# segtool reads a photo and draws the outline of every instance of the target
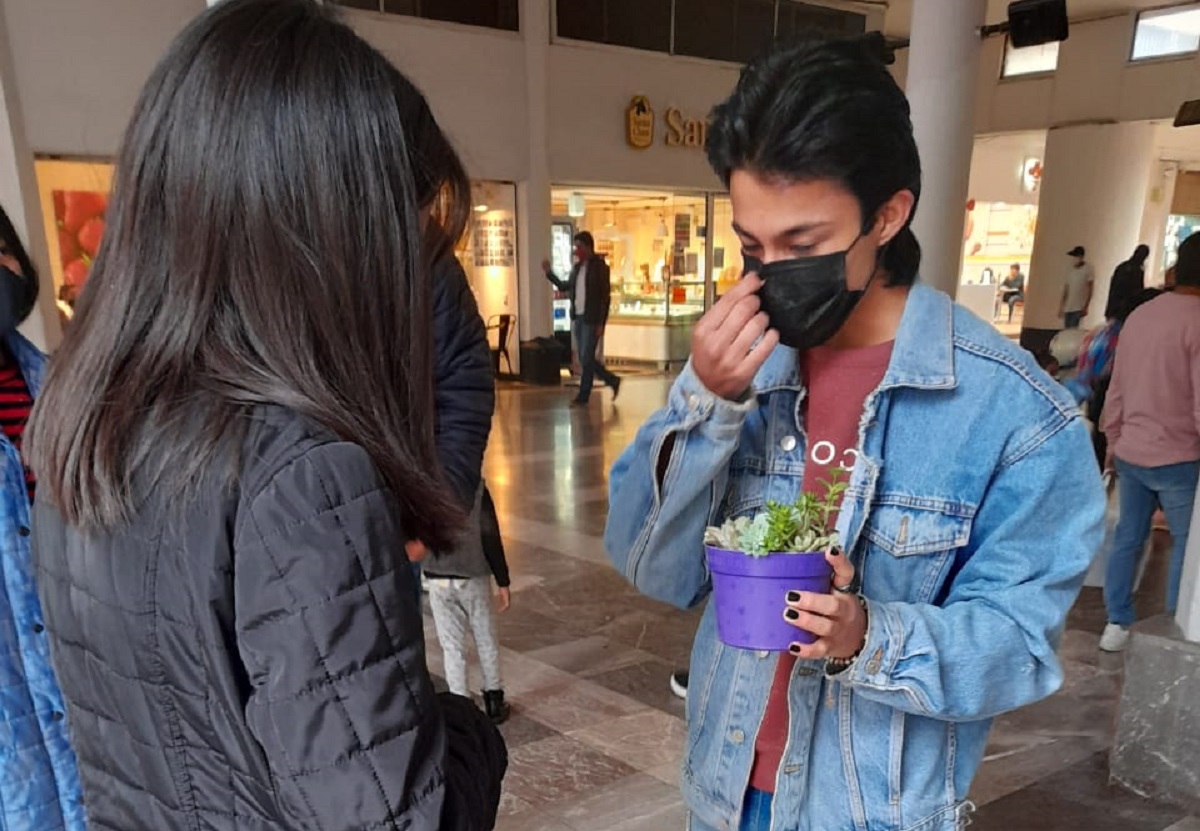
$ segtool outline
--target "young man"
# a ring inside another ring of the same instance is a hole
[[[1080,245],[1072,249],[1067,256],[1072,258],[1072,264],[1067,274],[1058,315],[1063,318],[1065,329],[1078,329],[1089,311],[1094,289],[1094,268],[1087,262],[1085,248]]]
[[[1016,303],[1024,300],[1025,276],[1022,272],[1019,264],[1011,264],[1010,269],[1010,274],[1001,284],[1001,299],[1008,307],[1008,322],[1012,322]]]
[[[920,251],[910,226],[920,189],[920,168],[907,101],[876,54],[860,41],[813,42],[774,51],[747,66],[732,97],[713,112],[708,157],[732,194],[734,225],[750,272],[697,324],[691,361],[675,384],[666,407],[651,417],[613,469],[606,547],[616,566],[647,595],[685,607],[701,604],[712,590],[703,549],[704,527],[821,489],[834,466],[852,471],[836,525],[842,549],[828,552],[836,591],[828,595],[788,592],[778,598],[779,615],[818,638],[779,657],[721,645],[711,604],[701,621],[692,656],[687,700],[690,734],[681,778],[693,830],[957,831],[969,815],[968,788],[984,754],[991,718],[1054,693],[1064,679],[1055,652],[1065,618],[1101,538],[1104,498],[1078,407],[1028,356],[983,322],[916,280]],[[1065,516],[1053,496],[1066,490],[1076,497]]]
[[[548,279],[561,291],[567,292],[571,296],[573,326],[576,349],[582,371],[578,396],[572,405],[581,406],[588,404],[594,380],[597,375],[612,389],[614,402],[619,394],[621,379],[605,368],[596,357],[597,348],[607,323],[611,298],[610,269],[604,259],[596,254],[594,238],[590,232],[582,231],[575,235],[575,264],[569,278],[564,280],[554,275],[548,261],[543,262],[543,269]]]
[[[1118,472],[1120,513],[1104,587],[1109,622],[1099,646],[1106,651],[1122,651],[1129,643],[1129,630],[1136,618],[1133,602],[1133,588],[1137,568],[1156,507],[1162,505],[1173,540],[1166,606],[1172,615],[1176,609],[1197,483],[1200,478],[1200,411],[1196,404],[1200,391],[1200,235],[1192,235],[1180,246],[1175,289],[1148,302],[1131,314],[1122,329],[1102,420],[1110,451],[1107,465]]]

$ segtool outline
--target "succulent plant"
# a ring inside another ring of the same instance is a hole
[[[706,529],[705,544],[730,551],[739,551],[753,557],[763,557],[773,553],[793,553],[823,551],[837,545],[837,535],[831,525],[848,485],[844,469],[836,468],[830,472],[829,479],[821,483],[822,494],[802,493],[792,505],[768,501],[765,509],[750,517],[731,518],[721,525]]]

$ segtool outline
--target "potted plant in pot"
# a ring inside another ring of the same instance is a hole
[[[838,543],[832,524],[847,486],[842,470],[836,468],[822,486],[822,494],[803,493],[794,504],[767,503],[766,508],[753,516],[730,519],[720,526],[707,528],[705,540],[708,567],[712,577],[719,640],[729,646],[760,651],[787,651],[791,643],[812,643],[815,637],[788,624],[783,617],[788,591],[829,593],[833,573],[824,554]]]

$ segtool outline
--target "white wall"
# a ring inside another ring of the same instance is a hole
[[[1179,59],[1132,64],[1128,61],[1137,16],[1131,13],[1100,20],[1072,24],[1069,39],[1061,45],[1058,70],[1048,77],[1000,80],[1005,38],[996,36],[985,41],[976,114],[977,133],[1038,129],[1083,122],[1139,121],[1173,117],[1180,103],[1186,99],[1200,97],[1200,56],[1192,55]]]
[[[645,52],[580,45],[556,44],[549,49],[550,169],[553,180],[560,183],[629,183],[668,188],[721,189],[700,148],[672,147],[665,145],[666,128],[664,121],[668,108],[677,107],[686,119],[706,119],[713,106],[731,92],[737,80],[738,68],[728,65]],[[625,112],[635,94],[647,96],[655,112],[655,141],[652,147],[641,151],[628,147],[625,137]]]
[[[140,90],[153,67],[173,37],[191,19],[206,7],[202,0],[3,0],[28,142],[36,153],[109,157],[114,154]]]
[[[971,167],[969,197],[979,202],[1004,202],[1012,204],[1038,204],[1038,194],[1024,188],[1022,180],[1022,163],[1029,158],[1044,159],[1046,139],[1045,131],[979,136],[975,140]]]
[[[527,176],[529,141],[524,42],[518,34],[433,23],[390,15],[346,10],[345,17],[360,35],[385,55],[425,93],[441,126],[453,140],[472,178],[517,181]]]

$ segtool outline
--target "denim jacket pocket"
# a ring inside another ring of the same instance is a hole
[[[932,602],[941,587],[957,552],[969,543],[975,508],[967,504],[907,496],[897,497],[883,496],[876,502],[864,530],[867,546],[862,568],[864,591],[874,600],[905,602]]]

